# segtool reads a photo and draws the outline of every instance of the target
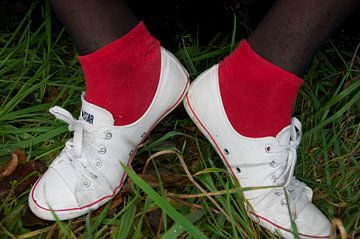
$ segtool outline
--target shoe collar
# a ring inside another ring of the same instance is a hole
[[[82,103],[82,108],[79,116],[79,120],[82,121],[86,122],[87,124],[92,125],[96,127],[103,127],[114,126],[114,119],[111,113],[105,109],[104,109],[89,102],[85,100],[85,92],[83,92],[81,97]]]

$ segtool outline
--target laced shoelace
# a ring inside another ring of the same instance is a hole
[[[73,118],[72,114],[66,110],[58,106],[55,106],[51,108],[50,107],[49,112],[55,116],[56,118],[65,122],[69,125],[68,127],[69,131],[73,131],[73,138],[66,142],[64,150],[70,160],[71,165],[75,168],[76,171],[81,173],[82,176],[89,175],[92,177],[97,177],[89,168],[88,166],[91,165],[90,159],[87,157],[82,157],[85,141],[87,146],[89,146],[89,150],[96,150],[96,146],[94,142],[95,137],[100,137],[105,133],[100,130],[96,132],[88,126],[86,122]],[[86,134],[86,137],[83,136]]]
[[[290,141],[288,145],[283,146],[279,146],[271,151],[280,153],[287,149],[289,156],[284,159],[278,161],[281,166],[285,166],[283,171],[280,175],[276,177],[276,181],[281,181],[285,183],[282,185],[276,185],[276,188],[274,189],[275,195],[284,190],[287,195],[287,200],[285,197],[281,202],[282,205],[288,205],[289,210],[294,219],[296,216],[296,200],[303,194],[306,184],[298,180],[294,177],[294,173],[297,160],[297,148],[300,143],[301,139],[301,133],[302,127],[300,121],[296,118],[292,118],[291,126],[290,131]]]
[[[287,157],[278,157],[273,161],[276,166],[277,170],[282,172],[278,176],[272,175],[272,180],[274,183],[279,182],[285,182],[281,184],[273,186],[275,195],[281,195],[285,190],[287,194],[287,201],[285,197],[281,202],[282,205],[289,205],[290,213],[296,218],[296,201],[303,193],[304,189],[306,185],[298,180],[294,177],[294,173],[297,160],[297,149],[300,143],[301,139],[302,127],[301,123],[298,119],[294,117],[291,122],[290,129],[290,140],[289,144],[285,145],[281,145],[272,147],[267,151],[272,153],[276,153],[280,155],[284,152],[287,152]],[[241,165],[232,165],[236,169],[240,169],[236,172],[240,172]]]
[[[276,153],[281,155],[284,151],[287,152],[287,157],[276,157],[272,162],[277,166],[272,166],[278,168],[277,171],[281,170],[281,172],[273,181],[275,182],[280,181],[285,183],[280,185],[276,185],[273,187],[280,188],[287,187],[295,180],[299,181],[294,177],[294,172],[297,160],[297,149],[300,143],[301,139],[301,133],[302,127],[300,121],[294,117],[291,122],[290,129],[290,140],[289,144],[285,145],[271,146],[270,150],[265,150],[270,153]],[[241,165],[232,164],[232,168],[233,166],[239,174],[241,171]],[[260,165],[268,164],[269,163],[264,163]],[[274,174],[271,176],[275,176]]]
[[[294,173],[297,160],[297,149],[300,143],[301,139],[301,133],[302,127],[300,122],[297,118],[293,117],[292,120],[290,130],[290,141],[288,145],[282,145],[274,147],[271,151],[277,153],[281,153],[284,151],[288,151],[288,157],[287,157],[283,159],[279,159],[275,160],[275,162],[282,166],[285,166],[284,169],[280,175],[276,177],[276,181],[282,181],[286,182],[282,185],[277,185],[277,187],[286,187],[290,186],[291,182],[295,180],[298,180],[294,177]]]

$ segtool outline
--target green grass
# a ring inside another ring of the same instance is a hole
[[[158,238],[200,238],[204,236],[211,238],[277,238],[250,221],[244,209],[241,189],[233,184],[221,161],[207,140],[203,137],[180,107],[158,125],[137,154],[132,167],[139,175],[148,158],[153,155],[145,174],[155,181],[153,188],[145,181],[128,169],[132,182],[128,184],[129,189],[121,192],[122,200],[115,209],[111,209],[109,204],[102,209],[71,221],[28,223],[27,204],[28,190],[18,195],[12,190],[0,203],[0,238]],[[360,57],[354,52],[339,51],[334,44],[318,54],[310,69],[298,98],[294,114],[302,121],[305,132],[300,146],[296,175],[314,189],[314,203],[331,219],[335,217],[341,220],[351,239],[360,234],[360,139]],[[27,159],[49,164],[70,136],[64,123],[55,120],[48,112],[49,108],[56,104],[66,108],[77,115],[80,107],[80,96],[83,89],[83,77],[71,43],[62,31],[57,36],[52,33],[48,7],[46,8],[43,24],[37,29],[31,29],[31,10],[14,32],[0,32],[0,164],[7,161],[11,152],[18,148],[25,151]],[[189,35],[183,37],[181,47],[172,49],[188,69],[192,78],[223,58],[235,46],[234,36],[224,36],[216,33],[209,43],[200,43]],[[171,175],[176,175],[182,183],[171,183]],[[20,181],[13,181],[13,189],[20,185]]]

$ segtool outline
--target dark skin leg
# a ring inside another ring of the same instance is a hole
[[[256,52],[267,60],[297,75],[302,76],[316,53],[325,41],[334,30],[350,13],[360,5],[360,0],[277,0],[262,21],[255,30],[248,40],[250,45]],[[91,53],[105,45],[121,37],[131,30],[139,21],[124,0],[80,0],[76,1],[66,0],[50,0],[51,5],[71,36],[80,54],[83,55]]]
[[[301,77],[306,72],[308,65],[312,62],[313,58],[324,42],[345,18],[355,9],[360,5],[360,0],[277,0],[262,21],[255,30],[248,40],[252,48],[261,56],[272,63]]]
[[[85,55],[93,52],[105,45],[110,43],[118,39],[130,31],[139,21],[132,12],[127,3],[123,0],[79,0],[75,1],[69,0],[50,0],[51,5],[58,17],[62,22],[75,43],[75,45],[81,55]]]

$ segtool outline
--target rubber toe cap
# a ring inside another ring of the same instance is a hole
[[[55,220],[52,211],[58,215],[65,211],[70,211],[71,209],[78,208],[79,206],[76,199],[74,194],[68,186],[63,179],[53,168],[49,168],[45,174],[36,182],[31,191],[29,197],[29,204],[30,208],[35,215],[43,219],[48,220]],[[60,215],[58,219],[63,219]]]

